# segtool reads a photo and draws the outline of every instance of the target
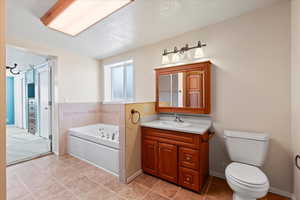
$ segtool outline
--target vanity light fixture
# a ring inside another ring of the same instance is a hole
[[[176,47],[175,46],[173,51],[169,51],[166,49],[164,49],[164,51],[162,55],[163,56],[163,60],[162,64],[167,64],[169,60],[167,60],[169,54],[173,54],[172,58],[172,62],[178,62],[179,60],[179,54],[182,55],[189,53],[189,51],[195,49],[195,53],[194,57],[196,58],[200,58],[204,56],[203,49],[202,47],[208,46],[204,43],[200,43],[202,42],[200,41],[199,40],[196,46],[189,47],[189,45],[187,44],[183,47],[179,49]],[[190,54],[185,56],[188,58],[189,60],[191,56]]]
[[[174,47],[174,52],[173,50],[174,53],[172,57],[172,62],[174,63],[179,62],[180,58],[178,52],[179,52],[177,48],[178,47]]]
[[[204,56],[203,48],[197,48],[195,51],[194,58],[203,58]]]
[[[167,51],[165,48],[162,58],[162,64],[168,64],[170,62],[169,55],[168,56]]]
[[[133,2],[135,0],[58,0],[54,5],[41,19],[44,25],[48,26],[50,28],[67,34],[73,36],[75,36],[112,14],[122,8]]]

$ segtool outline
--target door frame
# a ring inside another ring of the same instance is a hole
[[[6,199],[6,113],[6,79],[5,58],[5,0],[0,0],[0,54],[0,199]]]
[[[56,96],[58,93],[58,89],[56,81],[55,83],[56,78],[58,75],[57,62],[58,64],[58,57],[45,53],[41,50],[37,49],[37,50],[26,47],[18,44],[14,44],[6,43],[4,47],[4,51],[6,46],[10,46],[16,48],[21,49],[24,51],[32,53],[38,55],[42,56],[46,56],[48,57],[47,61],[49,66],[50,72],[50,84],[51,100],[51,104],[50,108],[51,110],[50,129],[52,137],[51,142],[51,146],[50,144],[51,149],[50,153],[55,153],[53,154],[59,155],[59,124],[58,120],[59,118],[59,114],[58,105],[56,100]],[[42,65],[41,63],[41,65],[37,65],[37,67],[35,67],[35,69]]]
[[[51,81],[52,77],[51,70],[51,65],[47,62],[36,67],[35,66],[36,72],[35,74],[37,82],[36,93],[37,94],[36,99],[38,110],[38,117],[39,115],[38,122],[38,132],[39,136],[41,136],[40,127],[41,122],[40,119],[41,110],[40,105],[40,92],[41,94],[40,87],[40,78],[39,74],[42,72],[47,71],[49,72],[49,105],[50,109],[49,120],[49,138],[51,141],[52,135],[52,97],[52,88]],[[52,146],[51,148],[51,153],[52,151]]]

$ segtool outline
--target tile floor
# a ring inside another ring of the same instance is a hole
[[[50,140],[28,133],[25,129],[23,129],[11,126],[7,126],[6,137],[7,135],[6,147],[7,145],[7,157],[6,155],[7,160],[7,164],[15,163],[15,162],[26,159],[46,153],[50,151]]]
[[[52,155],[13,166],[7,168],[7,186],[8,196],[7,200],[219,200],[230,200],[232,193],[224,180],[214,177],[210,177],[207,185],[204,189],[202,194],[198,194],[179,187],[148,175],[141,175],[128,185],[120,183],[116,177],[106,172],[68,155],[60,157]],[[288,199],[273,194],[269,194],[263,200],[286,200]]]

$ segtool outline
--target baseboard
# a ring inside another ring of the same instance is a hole
[[[218,172],[210,170],[210,175],[216,177],[223,179],[226,179],[225,174],[223,173]]]
[[[139,170],[132,175],[127,178],[126,181],[128,183],[129,183],[135,179],[137,177],[143,173],[142,169]]]
[[[280,195],[286,197],[293,199],[293,194],[289,192],[278,189],[279,188],[270,187],[269,191],[272,193]]]
[[[294,200],[295,200],[295,198],[293,194],[289,192],[278,189],[274,187],[270,187],[269,191],[272,193],[282,196],[290,198]],[[216,177],[223,179],[226,179],[225,174],[223,173],[218,172],[210,170],[210,175]]]

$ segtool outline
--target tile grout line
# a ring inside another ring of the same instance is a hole
[[[82,200],[78,198],[77,195],[74,195],[76,194],[72,192],[74,191],[69,190],[64,184],[59,181],[59,179],[58,179],[54,176],[53,175],[51,171],[49,172],[52,178],[53,178],[55,182],[55,184],[57,184],[61,186],[68,192],[72,194],[77,200]],[[41,169],[42,167],[35,163],[33,163],[36,167]],[[60,192],[58,193],[60,193],[64,192],[62,191]],[[71,166],[70,167],[71,169]]]
[[[36,200],[36,198],[34,194],[29,188],[28,186],[27,188],[27,186],[24,182],[21,177],[18,177],[20,176],[16,173],[17,178],[20,182],[30,194],[33,198],[35,200]]]
[[[118,193],[112,190],[108,187],[103,184],[100,184],[95,181],[88,178],[87,176],[83,175],[84,176],[90,181],[93,182],[93,183],[98,185],[99,186],[103,187],[105,189],[110,190],[108,191],[112,192],[117,196],[121,197]],[[122,198],[124,199],[123,196]]]
[[[72,194],[77,200],[81,200],[82,199],[78,197],[75,193],[62,183],[55,177],[53,177],[56,182],[61,186],[68,192]]]
[[[54,176],[53,175],[51,171],[49,173],[51,174],[51,178],[53,178],[55,182],[63,188],[78,200],[81,200],[81,198],[80,198],[71,190],[57,178]],[[65,166],[68,168],[72,168],[72,166]],[[63,192],[62,190],[61,193]]]
[[[156,184],[157,186],[160,182],[164,182],[163,181],[157,178],[158,180],[158,182],[152,186],[152,189],[151,187],[150,191],[163,197],[170,200],[174,198],[175,198],[175,197],[177,194],[180,189],[181,191],[181,187],[179,187],[174,196],[174,197],[171,198],[163,194],[161,194],[153,190],[155,186]],[[166,182],[169,184],[171,183]],[[178,187],[177,185],[176,187]]]

